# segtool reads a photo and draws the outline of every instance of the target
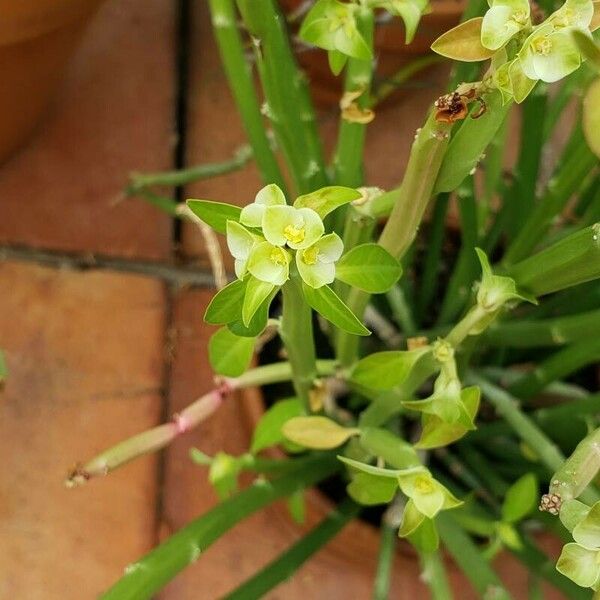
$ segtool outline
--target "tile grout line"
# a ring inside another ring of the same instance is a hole
[[[176,170],[186,166],[186,134],[189,63],[188,57],[190,48],[190,25],[191,7],[190,0],[177,0],[174,23],[175,97],[173,119],[177,141],[173,153],[173,165]],[[171,412],[171,396],[172,364],[175,359],[176,328],[175,317],[176,290],[170,287],[165,290],[165,334],[163,347],[164,359],[161,422],[166,422]],[[154,538],[156,543],[160,543],[162,526],[165,522],[164,508],[167,491],[165,487],[168,447],[160,452],[157,460]],[[180,247],[182,236],[182,225],[180,219],[172,218],[172,255],[175,260],[181,259]],[[181,186],[174,189],[174,199],[180,203],[183,198],[185,189]],[[212,273],[202,271],[203,287],[208,279],[208,286],[213,285],[214,279]]]

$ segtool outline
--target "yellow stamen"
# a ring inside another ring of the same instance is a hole
[[[423,475],[416,478],[415,483],[415,487],[419,493],[424,494],[428,494],[433,492],[435,488],[431,479],[431,478]]]
[[[539,37],[532,41],[532,47],[535,52],[542,55],[548,55],[552,50],[553,45],[551,40],[546,37]]]
[[[270,260],[274,263],[279,266],[285,266],[287,263],[287,256],[285,252],[282,248],[276,247],[271,250],[270,256]]]
[[[318,255],[318,249],[314,246],[306,249],[302,254],[302,259],[304,263],[308,265],[312,265],[316,264]]]
[[[526,11],[518,11],[513,14],[511,18],[515,22],[519,25],[525,25],[527,22],[528,16]]]
[[[291,242],[296,244],[300,243],[304,240],[305,236],[305,231],[304,227],[297,228],[292,225],[287,225],[283,231],[284,235],[288,242]]]

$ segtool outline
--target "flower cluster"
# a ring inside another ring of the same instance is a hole
[[[288,205],[280,188],[273,183],[261,189],[256,196],[254,203],[247,206],[241,211],[239,222],[227,220],[227,245],[235,261],[235,271],[238,278],[242,279],[249,273],[258,280],[277,286],[283,285],[290,278],[290,267],[295,253],[295,265],[300,276],[307,285],[316,289],[333,282],[335,278],[335,264],[343,253],[343,242],[336,233],[324,234],[324,224],[318,213],[311,208]]]

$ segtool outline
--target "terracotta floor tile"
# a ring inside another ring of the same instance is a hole
[[[106,478],[71,491],[62,486],[65,474],[77,461],[88,459],[104,448],[157,423],[161,410],[165,300],[162,283],[139,277],[93,272],[83,273],[55,270],[16,263],[1,263],[0,268],[0,347],[5,348],[10,372],[4,391],[0,393],[0,452],[4,460],[0,472],[0,536],[3,550],[0,554],[0,599],[75,600],[94,598],[120,575],[124,566],[149,549],[155,541],[156,505],[156,457],[139,460]]]
[[[94,19],[72,64],[66,82],[47,119],[30,143],[0,169],[0,243],[151,258],[164,258],[170,254],[171,226],[170,219],[137,199],[115,204],[131,170],[152,170],[168,168],[172,165],[175,72],[174,45],[174,3],[170,0],[109,0]]]

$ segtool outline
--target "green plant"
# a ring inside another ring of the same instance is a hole
[[[387,597],[395,529],[417,549],[434,598],[452,597],[439,552],[440,540],[483,598],[510,598],[489,562],[503,548],[514,554],[530,571],[574,599],[589,597],[578,586],[599,587],[599,493],[593,482],[600,465],[596,427],[599,397],[586,390],[585,369],[600,359],[600,209],[596,85],[582,55],[595,65],[599,54],[590,34],[600,23],[598,2],[569,0],[557,9],[546,1],[535,14],[524,0],[497,0],[487,9],[472,1],[462,22],[432,45],[439,54],[465,62],[455,68],[449,93],[437,99],[415,138],[401,184],[388,192],[365,186],[362,170],[366,126],[375,117],[377,90],[373,90],[373,34],[376,10],[402,16],[410,42],[425,6],[420,0],[317,0],[304,18],[299,35],[307,43],[325,49],[333,73],[345,73],[338,140],[330,166],[325,163],[305,78],[298,69],[282,17],[274,0],[210,0],[213,24],[230,84],[251,145],[230,161],[182,172],[135,177],[129,191],[180,217],[196,219],[225,237],[235,263],[235,279],[215,294],[204,320],[220,327],[208,346],[212,364],[219,378],[216,388],[165,424],[121,443],[73,471],[68,480],[71,486],[105,474],[140,455],[161,448],[214,413],[232,390],[289,380],[293,397],[276,401],[257,424],[249,452],[240,456],[191,454],[203,466],[224,501],[139,560],[103,598],[148,598],[239,520],[279,498],[288,497],[293,515],[302,518],[301,491],[334,475],[346,486],[347,499],[311,532],[233,593],[232,598],[258,598],[291,574],[367,505],[383,505],[380,563],[374,587],[377,599]],[[237,168],[253,158],[266,184],[244,208],[214,201],[193,199],[181,207],[157,194],[152,186],[177,183]],[[534,540],[532,524],[548,520],[532,514],[541,482],[551,485],[540,506],[559,515],[576,541],[566,544],[556,572]],[[549,178],[542,173],[543,153],[567,100],[577,90],[587,90],[582,127],[579,119]],[[450,194],[457,198],[462,240],[448,278],[441,277],[442,246]],[[524,103],[519,158],[512,177],[503,174],[507,116],[515,103]],[[256,343],[266,331],[277,332],[288,360],[248,369]],[[261,110],[248,66],[238,16],[252,41],[254,60],[265,100]],[[236,480],[242,470],[256,473],[256,483],[238,493]],[[281,458],[265,458],[260,452],[277,445],[287,453]],[[324,330],[328,348],[315,345],[315,322]],[[289,179],[283,176],[275,153],[283,155]],[[418,232],[432,203],[426,235]],[[490,60],[487,70],[469,63]]]

